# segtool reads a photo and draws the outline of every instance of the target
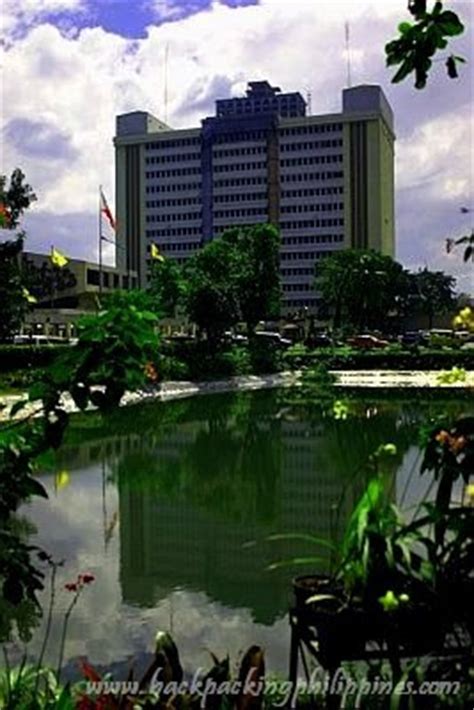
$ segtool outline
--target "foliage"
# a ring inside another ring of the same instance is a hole
[[[249,345],[251,368],[252,373],[257,374],[269,374],[279,372],[282,368],[282,353],[281,349],[276,343],[257,337],[250,340]]]
[[[446,250],[448,254],[457,246],[461,244],[466,245],[465,248],[463,258],[464,262],[468,262],[469,260],[474,258],[474,229],[471,234],[465,235],[456,239],[450,238],[446,239]]]
[[[432,329],[434,316],[440,314],[444,313],[455,307],[456,303],[454,289],[456,281],[455,278],[440,271],[433,272],[425,268],[412,275],[414,287],[418,302],[423,313],[427,314],[428,320],[428,327]]]
[[[9,229],[15,229],[19,224],[20,219],[24,211],[37,199],[31,186],[24,182],[25,176],[19,167],[12,172],[8,187],[6,175],[0,175],[0,204],[6,208],[8,215],[7,222],[4,226]]]
[[[231,271],[238,297],[239,307],[239,319],[245,322],[249,334],[253,333],[255,327],[260,320],[265,320],[279,315],[280,308],[279,233],[273,226],[265,224],[251,227],[243,227],[227,230],[222,237],[223,241],[232,245],[233,267]]]
[[[145,383],[150,372],[149,358],[156,353],[157,339],[154,329],[156,316],[146,309],[148,302],[143,293],[131,291],[122,293],[117,292],[107,299],[105,309],[97,314],[86,317],[79,327],[79,340],[77,345],[64,351],[45,373],[43,378],[31,387],[27,400],[21,401],[13,406],[9,416],[19,415],[27,404],[35,404],[38,417],[34,419],[32,411],[21,418],[0,427],[0,580],[5,599],[16,607],[26,599],[36,603],[36,594],[43,586],[43,573],[37,570],[31,560],[31,553],[37,549],[27,545],[15,529],[16,513],[21,503],[32,496],[46,496],[44,488],[34,476],[40,457],[59,447],[70,418],[64,404],[63,395],[67,393],[82,411],[92,404],[105,412],[118,405],[126,389],[139,387]],[[9,636],[10,629],[3,631]]]
[[[402,266],[391,258],[370,250],[349,249],[335,252],[321,262],[317,264],[316,271],[315,288],[321,292],[324,303],[333,310],[333,327],[338,328],[348,324],[358,329],[373,328],[385,328],[387,323],[387,314],[391,311],[400,311],[400,298],[406,297],[408,290],[408,277]]]
[[[467,306],[460,311],[456,316],[453,321],[453,326],[456,328],[463,328],[467,330],[472,333],[474,333],[474,311],[471,307]]]
[[[442,2],[436,1],[431,12],[427,11],[427,0],[409,0],[409,10],[415,22],[403,22],[399,24],[399,37],[386,45],[385,49],[387,66],[400,65],[392,80],[395,83],[402,81],[413,72],[415,73],[415,88],[420,89],[425,87],[432,64],[432,58],[437,52],[446,48],[450,38],[460,35],[464,30],[464,26],[457,14],[449,10],[444,10]],[[462,57],[452,54],[446,60],[447,75],[451,78],[457,78],[457,63],[465,61]]]
[[[85,409],[90,402],[104,410],[117,407],[126,390],[137,390],[146,383],[146,365],[157,356],[158,339],[153,327],[157,324],[157,316],[149,310],[150,304],[149,298],[141,291],[121,292],[117,291],[104,298],[105,309],[96,314],[84,316],[78,323],[78,345],[64,351],[52,368],[48,378],[34,390],[34,397],[48,397],[55,387],[67,389],[79,409]],[[96,389],[102,385],[103,391]]]
[[[10,240],[0,244],[0,343],[9,341],[19,329],[28,310],[28,303],[23,293],[23,285],[20,264],[21,252],[23,248],[23,233],[14,240]]]
[[[357,369],[370,370],[382,369],[389,370],[442,370],[458,366],[467,369],[472,369],[474,365],[474,352],[462,351],[458,348],[449,350],[421,347],[390,351],[387,347],[382,350],[367,351],[346,347],[330,349],[320,349],[295,356],[285,352],[285,367],[292,369],[298,369],[302,367],[314,367],[317,363],[321,363],[331,370]]]
[[[0,344],[0,372],[7,372],[18,369],[31,370],[45,367],[50,365],[59,354],[63,352],[65,348],[69,347],[65,340],[65,344],[43,345],[32,345]]]
[[[24,285],[21,270],[21,255],[25,236],[25,232],[19,232],[14,239],[3,242],[0,246],[0,343],[11,340],[13,336],[20,326],[28,309],[28,302],[24,292]],[[31,187],[24,183],[24,174],[18,168],[13,171],[8,187],[6,176],[0,174],[0,215],[2,227],[11,230],[17,227],[23,213],[36,198]]]
[[[245,321],[250,335],[258,322],[278,313],[280,296],[279,267],[279,234],[271,225],[257,225],[252,227],[231,229],[205,246],[187,262],[185,267],[186,287],[185,304],[188,315],[207,335],[214,348],[222,342],[224,333],[239,321]]]
[[[206,332],[209,341],[214,348],[222,338],[225,331],[234,325],[238,319],[238,296],[234,279],[231,272],[233,247],[229,243],[218,238],[208,244],[186,262],[185,272],[187,280],[186,307],[190,319]]]
[[[153,260],[150,282],[147,291],[153,302],[153,310],[163,316],[172,318],[176,315],[176,311],[184,296],[186,285],[183,276],[182,268],[176,262],[171,259],[164,259],[163,261]]]

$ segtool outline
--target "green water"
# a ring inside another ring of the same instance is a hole
[[[209,666],[209,650],[219,655],[229,652],[234,660],[253,643],[265,646],[268,666],[272,671],[287,671],[289,638],[287,615],[292,576],[312,568],[283,568],[272,572],[265,569],[273,562],[316,552],[296,541],[269,542],[266,538],[273,533],[306,532],[337,539],[340,529],[365,483],[367,458],[381,443],[394,442],[398,454],[385,464],[395,500],[408,510],[421,499],[430,481],[419,476],[418,428],[422,419],[462,405],[424,402],[417,396],[413,401],[357,399],[350,404],[348,418],[336,420],[317,407],[290,406],[287,391],[264,391],[251,393],[208,395],[180,401],[123,409],[105,422],[95,415],[76,418],[52,472],[43,474],[50,500],[36,500],[22,510],[38,532],[32,539],[66,564],[60,572],[57,601],[48,659],[55,662],[63,612],[70,598],[62,585],[86,570],[96,575],[96,582],[84,592],[70,622],[66,653],[71,668],[80,655],[100,665],[120,664],[151,649],[156,629],[171,630],[186,667]],[[41,630],[30,645],[33,655],[38,647]]]

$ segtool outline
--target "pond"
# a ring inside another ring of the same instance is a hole
[[[270,563],[322,553],[296,540],[268,541],[270,534],[303,532],[336,539],[366,480],[366,461],[381,443],[396,443],[398,453],[385,464],[394,500],[409,512],[423,496],[430,479],[419,476],[418,426],[426,417],[461,409],[463,405],[415,398],[377,400],[375,396],[353,397],[343,417],[333,418],[323,408],[294,406],[287,391],[268,391],[212,395],[122,409],[105,421],[95,414],[76,417],[51,471],[42,475],[50,500],[36,499],[21,510],[33,529],[31,539],[66,564],[59,572],[57,598],[47,661],[56,663],[63,613],[71,598],[63,586],[83,571],[94,574],[97,580],[84,591],[70,621],[66,649],[67,667],[72,674],[81,656],[100,667],[123,668],[133,656],[139,662],[152,648],[156,630],[171,631],[187,669],[212,666],[209,652],[237,661],[240,653],[255,643],[264,647],[270,672],[288,672],[289,632],[287,616],[292,577],[315,569],[292,566],[268,570]],[[36,654],[43,635],[40,626],[28,648]]]

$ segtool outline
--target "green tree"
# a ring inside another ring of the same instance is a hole
[[[164,316],[172,318],[176,315],[176,311],[184,296],[185,290],[185,282],[182,269],[175,261],[166,257],[163,261],[153,260],[150,283],[147,291],[154,303],[154,310]]]
[[[279,252],[280,240],[278,231],[272,225],[265,224],[249,227],[241,227],[228,230],[223,234],[222,239],[233,247],[233,266],[232,273],[238,297],[240,317],[246,324],[249,335],[253,333],[256,325],[261,320],[278,316],[280,309],[280,293]]]
[[[425,87],[432,64],[432,57],[438,52],[446,48],[450,39],[463,33],[464,26],[457,14],[452,11],[443,9],[443,2],[436,1],[430,13],[427,8],[427,0],[409,0],[408,8],[415,22],[403,22],[398,25],[399,37],[386,44],[385,49],[387,66],[400,65],[392,80],[393,83],[398,83],[414,72],[415,76],[415,88],[420,89]],[[451,78],[457,78],[457,63],[465,61],[463,57],[451,54],[446,59],[447,74]]]
[[[28,302],[23,290],[20,262],[23,245],[23,237],[19,236],[14,240],[10,240],[0,244],[0,342],[9,342],[20,328],[28,308]]]
[[[20,219],[26,209],[28,209],[31,203],[37,199],[36,195],[30,185],[24,182],[25,176],[19,167],[12,172],[8,187],[6,175],[0,175],[0,205],[3,206],[2,212],[3,218],[3,222],[2,227],[10,229],[14,229],[19,225]]]
[[[408,287],[407,275],[402,266],[391,258],[370,250],[342,250],[333,253],[316,266],[315,288],[321,293],[324,305],[333,312],[333,327],[350,326],[358,329],[372,328],[387,329],[387,315],[392,312],[394,314],[401,310],[403,300],[407,293]]]
[[[28,308],[28,302],[25,293],[21,270],[21,255],[25,236],[25,232],[20,232],[15,237],[0,244],[0,342],[11,340],[15,333],[20,327]],[[24,173],[18,168],[13,171],[8,186],[6,175],[0,175],[0,226],[9,230],[15,229],[19,224],[22,214],[36,198],[35,194],[29,185],[24,183]]]
[[[239,302],[234,275],[234,250],[232,244],[221,239],[216,239],[208,244],[191,258],[186,264],[185,271],[187,282],[185,305],[189,318],[201,329],[205,331],[211,346],[215,348],[226,330],[234,325],[239,319]]]
[[[417,304],[421,311],[427,316],[429,329],[433,328],[433,322],[435,315],[443,314],[455,308],[456,304],[455,289],[456,279],[452,276],[448,275],[441,271],[432,272],[425,268],[412,275],[414,290],[417,300]]]

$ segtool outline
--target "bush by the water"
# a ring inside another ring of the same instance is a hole
[[[26,345],[2,344],[0,347],[0,372],[5,372],[29,368],[39,368],[48,367],[53,361],[57,355],[64,352],[68,345],[57,344],[53,345]]]
[[[455,366],[462,367],[467,370],[474,369],[474,353],[469,351],[420,348],[411,351],[405,350],[400,351],[399,347],[374,351],[366,351],[353,349],[348,347],[334,348],[322,348],[311,351],[296,346],[285,353],[284,358],[285,367],[289,369],[297,369],[323,363],[330,369],[337,370],[379,369],[396,370],[440,370],[449,369]]]

